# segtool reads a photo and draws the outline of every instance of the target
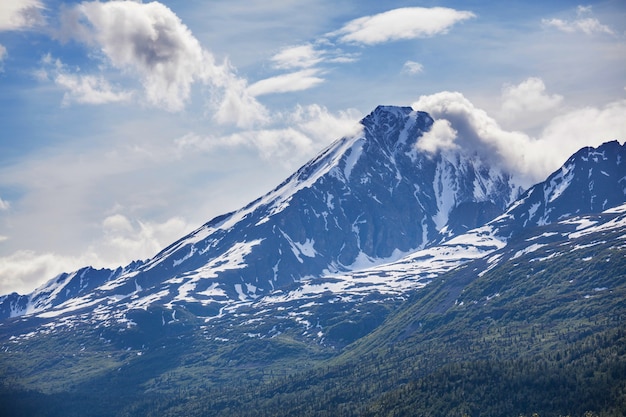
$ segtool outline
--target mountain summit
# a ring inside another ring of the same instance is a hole
[[[280,289],[289,287],[303,279],[352,270],[395,260],[412,251],[431,245],[455,234],[477,226],[501,213],[521,192],[508,174],[490,166],[476,155],[468,155],[460,151],[431,154],[419,150],[416,144],[434,123],[428,114],[407,107],[379,106],[360,122],[362,128],[359,134],[337,140],[272,191],[241,209],[216,218],[166,248],[147,262],[112,271],[83,270],[79,273],[61,275],[29,296],[13,296],[12,300],[5,299],[0,308],[4,317],[43,310],[65,302],[68,296],[84,296],[88,289],[101,298],[117,299],[132,293],[151,293],[151,301],[169,305],[195,303],[204,307],[208,315],[214,314],[229,300],[252,300]],[[77,291],[60,291],[71,284]]]

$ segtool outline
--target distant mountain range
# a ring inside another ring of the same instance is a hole
[[[553,327],[550,317],[577,325],[598,315],[602,305],[590,303],[590,313],[563,316],[562,307],[602,296],[617,317],[626,317],[626,309],[614,300],[624,292],[626,244],[626,146],[615,141],[579,150],[544,181],[524,191],[511,175],[463,149],[429,153],[416,146],[435,121],[427,114],[407,107],[380,106],[361,121],[361,133],[334,142],[275,189],[241,209],[216,218],[162,250],[155,257],[112,270],[87,267],[59,275],[28,295],[11,294],[0,297],[0,349],[5,352],[0,379],[5,387],[18,388],[20,398],[33,394],[38,402],[60,404],[58,398],[39,395],[87,395],[102,377],[132,387],[119,410],[99,402],[103,415],[145,415],[123,407],[138,407],[138,394],[150,392],[167,395],[191,382],[196,397],[219,388],[220,399],[229,397],[220,382],[234,381],[254,369],[255,390],[278,375],[296,374],[331,361],[340,368],[357,357],[370,357],[396,343],[410,355],[426,346],[420,335],[436,315],[447,318],[428,331],[436,345],[446,327],[459,334],[470,331],[472,314],[484,314],[518,330],[531,322]],[[549,265],[563,265],[565,260],[582,268],[570,281],[576,292],[560,280],[556,292]],[[73,352],[78,373],[63,374],[69,358],[54,359],[50,352],[63,346]],[[588,264],[594,266],[593,283],[582,285]],[[215,416],[229,407],[204,403]],[[540,311],[517,303],[527,298],[544,309]],[[600,333],[624,326],[618,322],[595,329]],[[396,388],[386,385],[373,398],[387,396]],[[396,353],[389,353],[389,363],[405,363]],[[78,401],[74,398],[59,409],[67,413]],[[209,372],[212,383],[201,382],[198,372]],[[122,395],[109,383],[104,384],[112,395]],[[476,304],[483,305],[481,312],[466,310]],[[596,259],[593,251],[602,252],[603,261]],[[516,317],[526,317],[524,326]]]

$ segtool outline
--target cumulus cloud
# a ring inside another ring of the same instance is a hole
[[[596,18],[586,16],[592,13],[592,6],[581,6],[579,5],[576,10],[577,14],[577,18],[569,21],[557,18],[546,19],[542,19],[542,25],[549,27],[553,27],[561,31],[568,33],[582,32],[587,35],[592,35],[597,33],[614,34],[614,31],[608,26],[603,24]]]
[[[564,97],[556,94],[550,95],[546,94],[546,86],[541,78],[531,77],[516,85],[506,85],[503,89],[502,98],[503,96],[503,102],[502,106],[505,111],[513,113],[533,111],[531,112],[539,112],[551,109],[560,105]]]
[[[562,160],[584,146],[597,146],[607,141],[618,140],[622,143],[626,140],[626,117],[626,100],[619,100],[600,107],[586,107],[575,109],[554,118],[541,133],[540,140],[545,143],[552,144]]]
[[[63,25],[58,35],[62,40],[71,38],[95,48],[108,65],[128,75],[137,77],[142,85],[146,101],[151,105],[175,112],[182,110],[190,99],[192,84],[197,83],[208,86],[213,95],[209,102],[214,107],[216,121],[223,123],[234,123],[242,127],[264,122],[266,116],[263,106],[248,94],[245,80],[237,77],[228,62],[216,63],[213,55],[203,48],[188,28],[171,9],[158,2],[146,3],[114,0],[106,2],[85,2],[64,11],[62,18]],[[71,97],[77,101],[94,103],[125,100],[129,97],[121,92],[115,92],[102,77],[73,76],[59,80],[66,87],[79,93]]]
[[[498,115],[498,119],[510,127],[514,127],[520,129],[536,127],[553,118],[563,103],[563,96],[556,94],[548,94],[544,83],[541,78],[531,77],[516,85],[507,84],[502,88],[502,105],[501,110]]]
[[[182,109],[189,96],[192,83],[198,80],[207,80],[212,77],[221,77],[221,72],[213,62],[213,57],[203,49],[191,32],[170,9],[158,2],[144,4],[124,1],[111,1],[106,3],[94,2],[79,4],[78,9],[89,23],[90,38],[81,40],[97,45],[115,67],[138,73],[142,80],[148,100],[152,103],[174,111]],[[89,33],[86,29],[81,34]]]
[[[228,81],[225,88],[213,89],[212,107],[215,109],[214,119],[221,124],[233,124],[241,128],[251,128],[268,123],[270,119],[269,112],[266,107],[256,100],[254,96],[250,94],[247,81],[239,78],[233,75],[227,75]]]
[[[281,75],[261,80],[253,84],[248,87],[248,93],[253,96],[258,96],[266,94],[291,92],[309,89],[325,81],[316,75],[320,72],[316,69],[307,69],[299,71]]]
[[[35,26],[43,22],[42,12],[44,9],[43,3],[38,0],[8,0],[0,2],[0,31],[20,30]]]
[[[429,131],[425,132],[419,140],[417,144],[418,149],[431,153],[435,153],[441,150],[449,150],[458,149],[458,145],[454,142],[457,138],[457,131],[453,129],[450,121],[443,119],[435,120]]]
[[[332,34],[339,37],[341,42],[371,45],[397,40],[423,38],[446,33],[456,23],[475,17],[474,13],[467,11],[459,11],[454,9],[441,7],[428,8],[416,7],[406,7],[392,10],[378,14],[354,19]]]
[[[333,114],[326,107],[314,104],[306,106],[296,106],[295,110],[286,117],[290,125],[296,125],[303,132],[313,139],[314,142],[325,145],[341,137],[356,135],[360,134],[362,127],[358,122],[363,116],[356,110],[350,109]]]
[[[435,120],[449,122],[449,127],[442,122],[426,136],[425,144],[421,138],[417,145],[426,151],[435,152],[457,147],[472,153],[476,152],[496,165],[512,173],[522,185],[529,186],[543,179],[565,162],[568,157],[583,146],[597,146],[606,141],[617,139],[623,141],[626,137],[626,121],[623,116],[626,109],[626,100],[617,101],[600,108],[590,108],[577,109],[555,118],[534,138],[524,133],[505,130],[490,116],[483,110],[476,107],[459,92],[443,92],[423,97],[413,104],[414,109],[428,111]]]

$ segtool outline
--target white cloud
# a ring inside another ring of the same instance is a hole
[[[110,84],[101,76],[98,77],[90,75],[77,75],[60,73],[55,78],[55,83],[60,86],[68,90],[63,97],[63,104],[67,105],[73,102],[89,104],[100,104],[129,101],[132,96],[132,92],[122,91],[116,92]]]
[[[443,133],[441,142],[437,145],[436,136],[428,138],[427,148],[431,151],[445,150],[456,146],[470,153],[476,152],[494,164],[526,177],[533,166],[519,151],[527,148],[532,145],[532,141],[528,136],[518,132],[509,132],[502,129],[495,120],[488,115],[485,111],[477,108],[459,92],[442,92],[428,96],[423,96],[413,105],[414,109],[428,112],[436,120],[442,119],[450,122],[447,130],[441,127]],[[457,135],[451,135],[452,129]],[[532,177],[531,181],[537,179]]]
[[[595,33],[599,33],[614,34],[613,30],[609,27],[600,23],[596,18],[585,18],[572,21],[568,21],[556,18],[551,19],[542,19],[543,25],[554,27],[564,32],[569,33],[581,32],[588,35],[591,35]]]
[[[323,52],[315,49],[313,45],[309,44],[303,44],[305,45],[293,46],[284,48],[278,53],[273,56],[271,60],[276,68],[282,69],[307,68],[314,66],[322,61]]]
[[[345,136],[350,136],[359,134],[362,127],[358,122],[362,117],[360,113],[354,109],[350,109],[333,114],[328,109],[323,106],[312,104],[314,105],[302,106],[298,105],[292,113],[287,116],[287,124],[296,126],[316,143],[325,145],[335,140]]]
[[[10,203],[7,201],[0,198],[0,211],[4,211],[9,209],[10,207]]]
[[[450,150],[457,149],[458,145],[454,142],[457,138],[457,131],[453,129],[450,122],[444,119],[435,120],[430,130],[422,135],[417,144],[418,149],[431,153],[435,153],[440,150]]]
[[[403,65],[402,71],[409,74],[413,75],[418,74],[423,72],[423,65],[417,62],[408,60],[410,61],[406,61]]]
[[[108,264],[123,259],[127,262],[137,259],[147,259],[152,257],[167,245],[173,242],[191,231],[193,227],[180,217],[173,217],[161,223],[137,220],[133,221],[122,214],[118,213],[105,218],[102,223],[102,227],[104,236],[100,242],[94,244],[90,249],[94,252],[100,254]]]
[[[601,23],[598,19],[591,17],[583,17],[586,15],[592,13],[592,6],[585,6],[579,5],[576,10],[577,16],[578,18],[570,21],[557,18],[546,19],[542,19],[542,24],[549,27],[553,27],[564,32],[569,33],[581,32],[587,35],[591,35],[597,33],[614,34],[614,31],[608,26]]]
[[[248,87],[248,93],[253,96],[258,96],[267,94],[300,91],[309,89],[325,81],[316,75],[320,72],[316,69],[307,69],[299,71],[281,75],[261,80],[253,84]]]
[[[4,47],[1,43],[0,46],[0,65],[7,55],[7,52],[6,47]]]
[[[573,110],[555,118],[534,138],[521,132],[508,131],[500,127],[498,123],[483,110],[476,107],[459,92],[442,92],[428,96],[423,96],[413,104],[413,109],[426,111],[437,120],[445,120],[449,122],[449,130],[440,125],[440,135],[426,136],[428,140],[426,144],[419,145],[433,151],[448,149],[455,145],[470,152],[477,152],[495,164],[513,173],[521,183],[527,186],[542,180],[564,163],[566,159],[583,146],[597,146],[609,140],[617,139],[623,142],[626,137],[626,120],[623,116],[626,111],[626,100],[617,101],[600,108],[591,107]],[[457,135],[452,136],[452,128]]]
[[[556,94],[547,94],[546,87],[542,79],[534,77],[531,77],[516,85],[507,84],[502,88],[502,104],[501,109],[498,113],[498,119],[504,123],[508,128],[525,129],[532,129],[543,125],[554,117],[560,109],[563,102],[563,96]]]
[[[97,49],[106,63],[128,75],[138,77],[142,85],[145,97],[149,104],[174,112],[183,110],[190,99],[192,84],[199,83],[209,86],[212,96],[209,101],[215,112],[215,119],[221,123],[234,123],[241,127],[264,122],[266,118],[266,109],[247,93],[246,81],[237,77],[228,62],[217,65],[212,54],[203,48],[188,28],[171,9],[158,2],[145,3],[113,0],[108,2],[84,2],[74,8],[66,10],[62,17],[63,27],[58,34],[61,39],[73,38]],[[129,98],[122,92],[115,93],[103,78],[89,78],[61,80],[82,92],[76,95],[86,102],[98,102],[120,100]]]
[[[52,79],[56,85],[66,90],[63,97],[62,105],[66,106],[72,103],[79,103],[95,105],[118,102],[126,102],[131,100],[133,95],[132,91],[126,91],[119,88],[115,88],[101,75],[96,75],[71,74],[67,66],[62,63],[60,59],[54,59],[50,54],[46,54],[41,61],[44,66],[34,72],[35,78],[41,81],[47,81]],[[77,73],[81,70],[77,68]]]
[[[38,252],[31,250],[19,250],[5,256],[0,257],[0,294],[6,294],[13,291],[23,294],[30,293],[35,288],[63,272],[71,272],[83,267],[90,265],[100,268],[115,268],[126,265],[132,261],[139,259],[146,259],[155,255],[166,246],[192,230],[191,226],[183,219],[179,217],[173,217],[161,223],[136,220],[132,221],[122,214],[115,214],[105,218],[101,224],[101,236],[85,248],[80,254],[72,256],[51,252]]]
[[[28,28],[39,24],[43,22],[43,18],[41,13],[44,8],[43,3],[38,0],[5,0],[0,2],[0,31],[19,30]]]
[[[15,291],[24,295],[55,276],[63,272],[71,272],[89,265],[94,265],[99,268],[105,267],[114,268],[125,265],[136,259],[146,259],[153,256],[165,246],[192,230],[190,225],[177,216],[160,223],[152,222],[132,221],[123,215],[117,214],[105,218],[102,224],[102,237],[96,242],[88,246],[80,255],[72,256],[49,252],[38,252],[30,250],[19,250],[9,255],[0,257],[0,295]]]
[[[551,95],[546,94],[546,86],[541,78],[531,77],[516,85],[505,85],[502,94],[503,102],[502,106],[505,111],[514,115],[523,112],[542,112],[557,107],[562,103],[563,97],[557,94]]]
[[[10,292],[17,292],[21,294],[25,294],[31,292],[35,288],[51,279],[62,272],[68,272],[65,268],[70,268],[71,272],[87,265],[93,264],[96,259],[95,254],[90,254],[84,257],[78,257],[66,256],[50,253],[38,253],[34,251],[26,250],[21,250],[15,252],[8,256],[0,257],[0,294],[6,294]]]
[[[228,75],[228,81],[225,83],[226,87],[222,89],[213,91],[213,102],[212,106],[215,110],[214,119],[221,124],[233,124],[241,128],[252,128],[258,125],[266,124],[269,120],[269,111],[250,94],[246,80],[238,78],[232,75]]]
[[[618,140],[622,143],[626,140],[626,100],[619,100],[600,107],[594,107],[590,106],[572,110],[562,115],[555,117],[545,128],[541,133],[540,140],[553,145],[562,160],[584,146],[597,146],[607,141]]]
[[[397,40],[423,38],[446,33],[456,23],[475,17],[472,12],[440,7],[429,8],[415,7],[406,7],[392,10],[374,15],[358,18],[349,22],[331,35],[339,36],[341,42],[366,44],[371,45]]]
[[[79,4],[78,9],[91,25],[82,29],[91,29],[91,39],[80,39],[84,41],[96,44],[116,68],[136,72],[140,75],[149,103],[174,111],[181,110],[188,99],[192,83],[198,80],[207,80],[213,77],[221,77],[220,70],[215,66],[212,56],[204,50],[190,31],[170,9],[158,2],[144,4],[124,1],[111,1],[106,3],[94,2]],[[89,31],[83,30],[78,33],[83,36]]]
[[[287,127],[245,131],[219,137],[211,136],[205,136],[194,133],[189,133],[175,140],[179,152],[195,152],[199,150],[205,152],[211,152],[221,148],[228,148],[239,147],[253,149],[265,160],[275,160],[280,161],[286,166],[292,167],[314,152],[318,151],[331,142],[342,137],[356,134],[361,127],[357,122],[361,115],[355,110],[350,110],[333,114],[328,111],[325,107],[317,105],[297,106],[293,112],[285,114],[277,114],[275,122]]]

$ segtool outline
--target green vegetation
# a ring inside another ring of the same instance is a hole
[[[224,321],[206,325],[189,312],[179,312],[180,322],[163,333],[161,325],[148,332],[141,325],[123,330],[74,329],[20,342],[1,354],[3,390],[0,394],[0,414],[10,416],[347,416],[534,416],[609,417],[626,415],[626,244],[618,232],[566,242],[559,241],[505,262],[485,273],[486,260],[478,260],[437,279],[399,306],[393,302],[364,304],[333,317],[321,305],[319,314],[327,314],[325,332],[334,334],[334,345],[326,345],[302,334],[302,328],[284,328],[272,338],[250,337],[256,328],[279,326],[279,320],[259,324],[249,320],[246,324]],[[138,323],[161,317],[161,310],[138,312],[133,320]],[[509,257],[523,247],[521,239],[510,243]]]

